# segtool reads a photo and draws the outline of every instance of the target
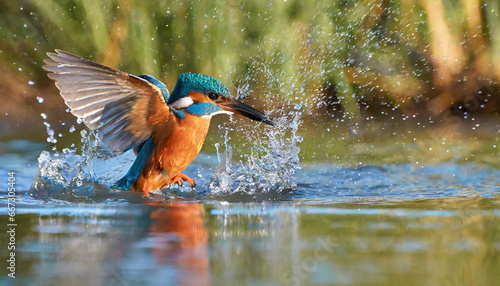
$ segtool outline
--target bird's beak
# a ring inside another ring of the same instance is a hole
[[[268,116],[261,112],[235,99],[232,99],[232,101],[226,102],[221,104],[224,110],[245,116],[251,119],[275,126],[275,124]]]

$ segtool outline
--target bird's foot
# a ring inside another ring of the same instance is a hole
[[[175,176],[170,180],[169,185],[177,184],[180,186],[184,185],[183,184],[183,181],[187,181],[191,186],[191,187],[195,187],[196,186],[195,181],[186,175],[182,174],[179,174]]]

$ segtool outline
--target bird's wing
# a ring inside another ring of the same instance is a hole
[[[92,130],[96,130],[101,138],[113,152],[124,152],[140,144],[151,137],[153,125],[168,120],[170,113],[162,93],[158,87],[139,77],[110,68],[61,50],[56,50],[57,53],[47,53],[50,59],[45,60],[46,65],[42,68],[50,72],[47,77],[53,79],[71,113],[82,120]]]

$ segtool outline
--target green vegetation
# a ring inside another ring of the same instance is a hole
[[[346,114],[356,116],[369,109],[377,113],[382,105],[408,112],[426,110],[435,115],[450,109],[455,104],[469,105],[470,101],[482,94],[480,101],[498,92],[498,82],[500,78],[500,28],[499,5],[496,0],[433,1],[429,0],[391,1],[378,0],[358,1],[262,1],[206,1],[64,0],[32,0],[28,1],[6,1],[0,9],[0,62],[5,66],[10,66],[12,73],[21,73],[49,85],[41,66],[46,52],[59,48],[135,74],[150,74],[166,80],[171,86],[179,73],[193,71],[216,76],[235,86],[261,90],[264,94],[278,93],[291,99],[306,96],[305,109],[315,110],[324,103],[338,107]]]
[[[465,160],[471,154],[484,154],[482,162],[497,153],[498,129],[496,123],[500,102],[500,29],[499,5],[496,0],[438,0],[299,1],[295,0],[279,1],[221,1],[51,0],[5,1],[0,9],[0,68],[4,80],[0,82],[0,94],[7,99],[0,107],[0,115],[8,114],[0,123],[0,131],[4,140],[11,138],[42,140],[46,137],[45,127],[40,123],[37,131],[26,133],[22,127],[33,129],[33,121],[40,122],[40,113],[46,113],[52,129],[65,135],[57,144],[67,146],[80,140],[78,132],[70,134],[68,130],[75,123],[42,67],[46,52],[61,49],[134,74],[150,74],[163,80],[171,90],[178,75],[184,72],[199,72],[217,77],[242,96],[252,93],[246,101],[264,110],[286,115],[293,106],[303,113],[304,125],[298,133],[305,138],[301,148],[302,159],[356,163],[430,162],[458,158]],[[208,142],[220,142],[220,132],[209,135]],[[37,104],[37,96],[45,99],[43,104]],[[207,152],[215,152],[210,143]],[[239,136],[230,136],[237,141]]]

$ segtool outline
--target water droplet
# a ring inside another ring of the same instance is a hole
[[[44,98],[37,96],[37,100],[39,103],[43,103],[44,102]]]
[[[41,113],[41,117],[44,119],[47,119],[47,115],[45,113]]]
[[[30,85],[34,85],[35,83],[36,82],[29,80],[31,81],[28,81],[29,86]]]

